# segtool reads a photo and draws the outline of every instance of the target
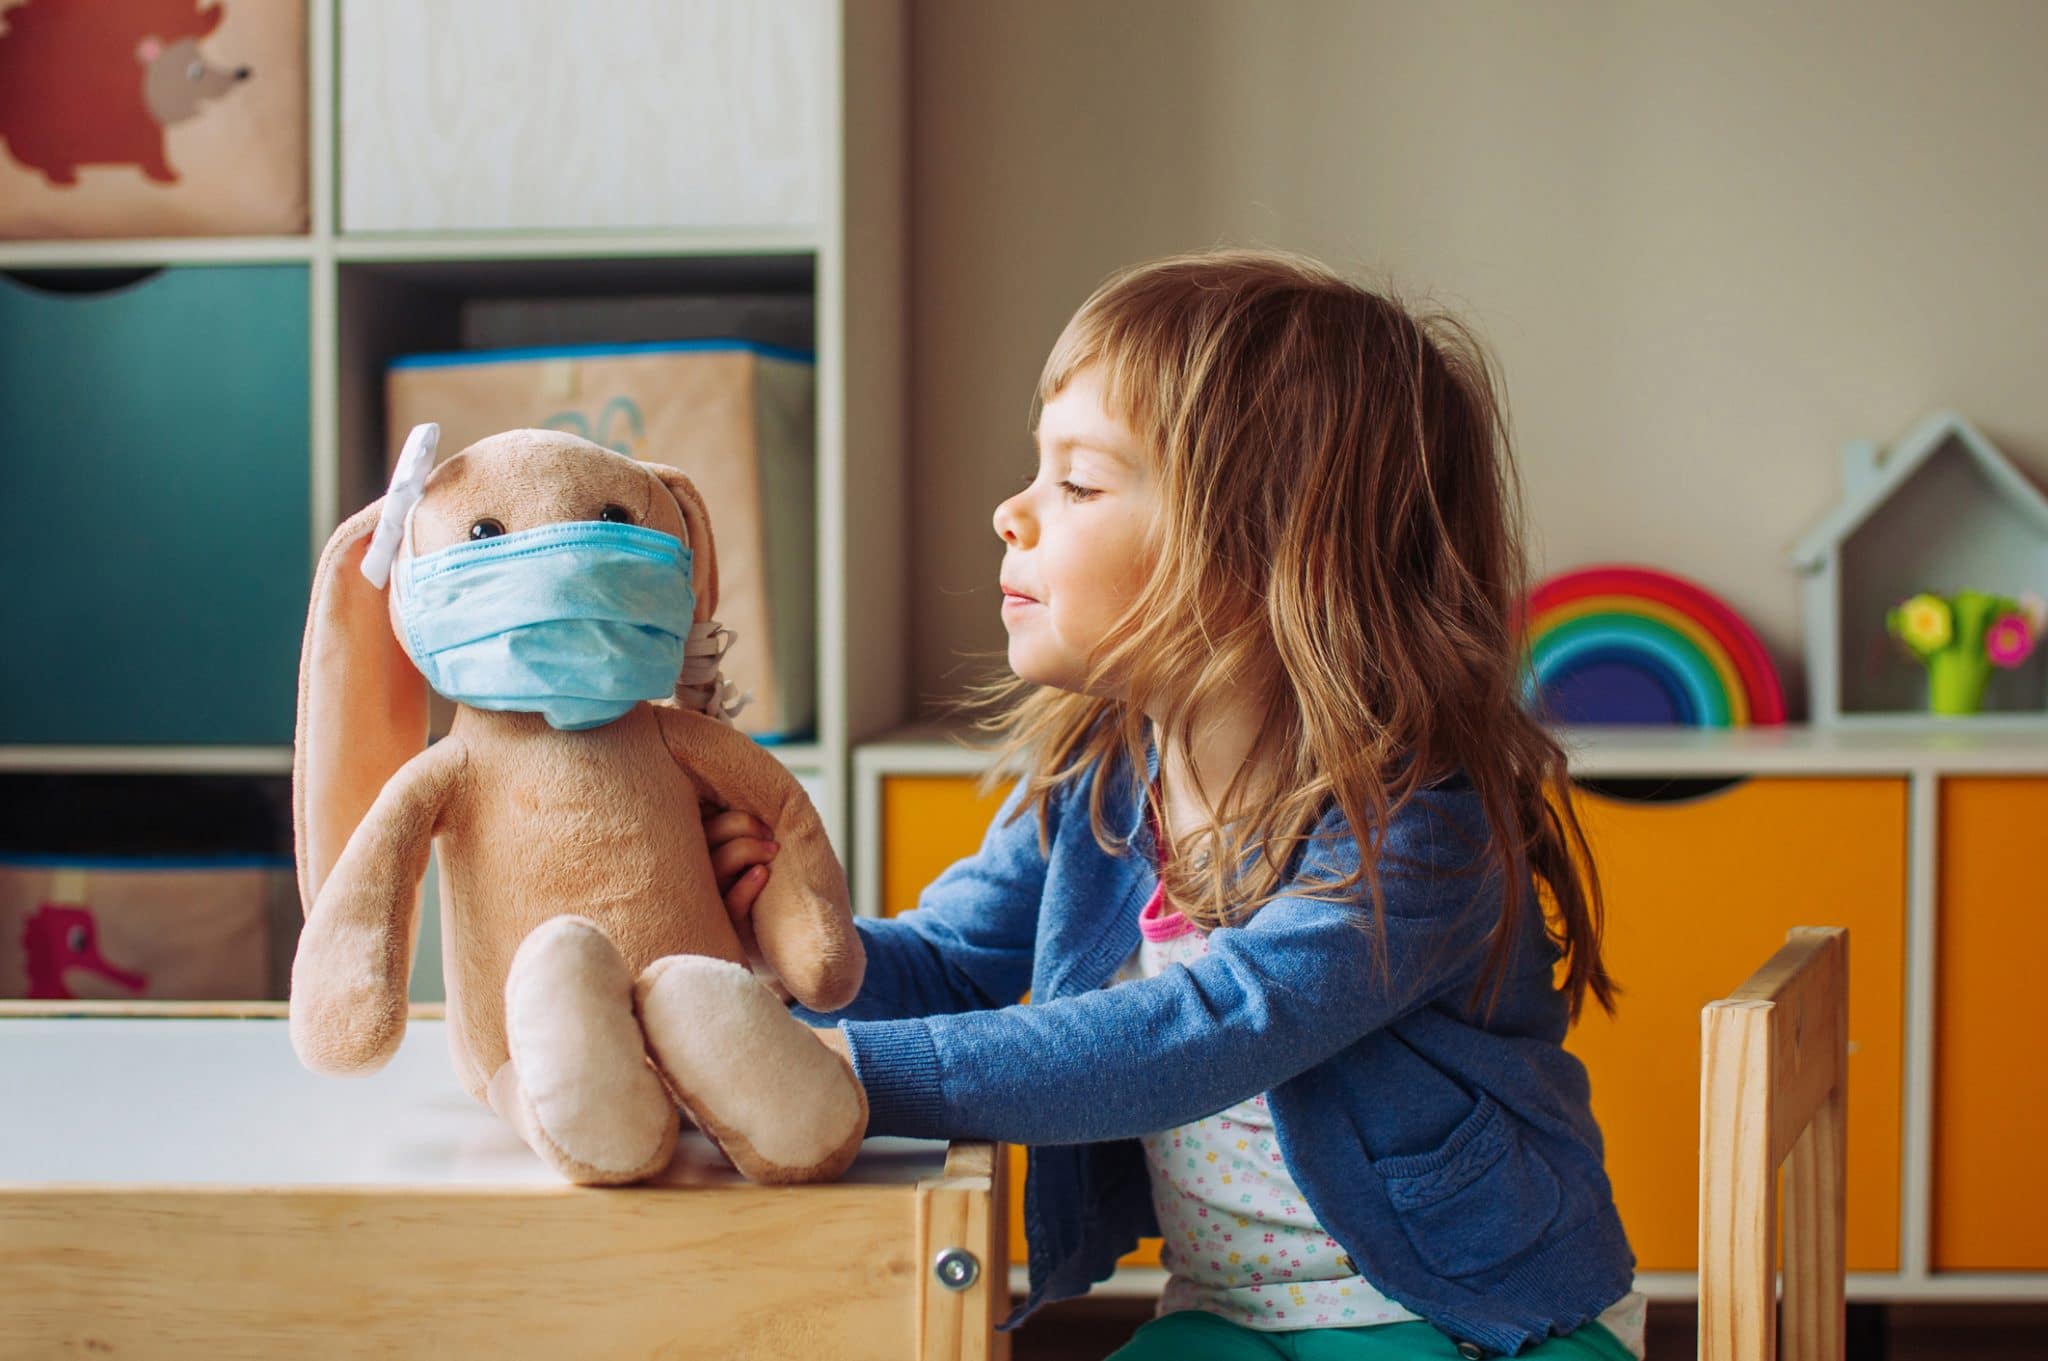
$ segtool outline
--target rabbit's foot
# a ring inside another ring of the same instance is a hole
[[[704,956],[674,955],[656,961],[640,974],[634,989],[648,1050],[685,1110],[744,1175],[757,1182],[776,1183],[829,1180],[841,1174],[857,1155],[869,1119],[865,1093],[843,1060],[820,1043],[775,995],[742,966]]]
[[[593,922],[564,915],[543,923],[524,939],[509,969],[505,991],[506,1033],[511,1060],[490,1080],[490,1103],[552,1167],[573,1183],[592,1185],[634,1182],[662,1170],[674,1156],[678,1114],[650,1061],[633,1007],[633,975],[614,943]]]

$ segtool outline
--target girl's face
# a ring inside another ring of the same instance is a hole
[[[1024,680],[1077,692],[1086,689],[1087,661],[1145,582],[1152,562],[1151,527],[1158,504],[1158,489],[1140,438],[1103,407],[1101,382],[1094,367],[1084,367],[1043,407],[1037,432],[1038,468],[1029,485],[997,506],[992,525],[1007,546],[1000,574],[1010,667]]]

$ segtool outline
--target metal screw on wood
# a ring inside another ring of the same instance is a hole
[[[976,1257],[969,1251],[957,1247],[947,1249],[939,1253],[934,1262],[934,1271],[940,1283],[949,1290],[962,1291],[971,1287],[979,1277],[980,1265]]]

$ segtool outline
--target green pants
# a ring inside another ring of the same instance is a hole
[[[1308,1361],[1422,1361],[1425,1357],[1455,1361],[1459,1354],[1453,1340],[1426,1322],[1414,1321],[1356,1327],[1269,1331],[1248,1328],[1201,1310],[1179,1310],[1151,1320],[1139,1328],[1128,1343],[1111,1354],[1107,1361]],[[1590,1321],[1568,1336],[1550,1338],[1519,1355],[1537,1361],[1631,1361],[1635,1359],[1604,1326]]]

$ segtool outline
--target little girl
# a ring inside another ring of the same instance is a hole
[[[1035,474],[995,511],[1011,680],[999,686],[1000,768],[1022,772],[975,854],[949,867],[900,918],[858,921],[869,962],[862,992],[834,1017],[803,1015],[866,1087],[871,1134],[1012,1141],[1031,1146],[1024,1208],[1031,1290],[1006,1329],[1046,1302],[1083,1293],[1144,1235],[1162,1234],[1168,1279],[1158,1311],[1113,1358],[1640,1357],[1642,1312],[1581,1065],[1561,1044],[1587,993],[1611,1011],[1613,988],[1600,962],[1600,893],[1566,792],[1562,750],[1521,704],[1513,616],[1522,583],[1512,462],[1493,378],[1477,343],[1453,320],[1424,319],[1298,255],[1229,250],[1168,258],[1111,277],[1071,318],[1040,378]],[[732,813],[711,820],[715,867],[736,920],[752,905],[773,849],[762,826]]]

